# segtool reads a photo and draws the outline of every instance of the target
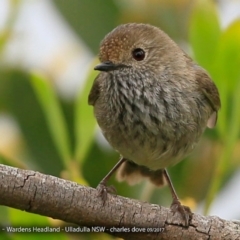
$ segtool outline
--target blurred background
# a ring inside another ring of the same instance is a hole
[[[25,169],[31,169],[74,181],[94,188],[114,165],[119,157],[106,142],[97,127],[92,108],[87,105],[87,97],[97,72],[92,70],[97,61],[99,43],[107,33],[121,23],[134,22],[150,23],[161,28],[183,48],[195,61],[208,70],[219,89],[222,103],[216,129],[207,130],[197,148],[188,158],[169,170],[173,182],[182,202],[191,207],[192,211],[207,215],[214,215],[231,220],[240,218],[240,194],[238,190],[240,181],[240,143],[239,139],[240,127],[240,0],[121,0],[93,0],[0,0],[0,163]],[[129,186],[125,183],[117,183],[113,177],[109,184],[114,184],[119,195],[151,202],[169,207],[171,203],[171,196],[168,188],[156,189],[147,181],[135,186]],[[0,226],[59,226],[64,222],[0,206]],[[0,232],[0,239],[32,239],[33,234],[19,234]],[[115,239],[105,234],[79,234],[77,239]],[[64,233],[59,234],[43,234],[48,239],[75,239],[75,235]],[[37,234],[34,239],[41,238]]]

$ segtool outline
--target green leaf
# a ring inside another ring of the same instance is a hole
[[[217,81],[218,88],[219,88],[222,105],[221,111],[219,113],[219,121],[218,123],[221,134],[224,137],[228,135],[229,115],[228,111],[229,107],[229,100],[233,92],[237,86],[238,82],[240,78],[240,36],[240,20],[237,20],[231,24],[223,33],[219,41],[216,58],[214,65],[214,77]]]
[[[32,86],[35,92],[46,118],[52,137],[60,156],[61,156],[66,167],[68,166],[68,162],[71,158],[70,144],[69,137],[65,120],[57,97],[55,92],[48,79],[42,73],[36,72],[32,72],[31,82]]]
[[[240,20],[236,20],[225,30],[220,39],[215,64],[215,75],[218,82],[222,104],[222,108],[219,114],[219,118],[218,125],[220,125],[222,139],[224,142],[219,161],[213,176],[212,182],[211,182],[206,200],[205,213],[207,213],[214,197],[215,197],[219,190],[223,179],[229,172],[233,170],[230,161],[232,158],[232,154],[239,137],[240,127],[240,66],[240,44],[239,46],[240,39]]]
[[[199,0],[194,7],[192,17],[190,21],[189,37],[190,41],[194,54],[195,58],[200,65],[206,69],[211,73],[212,64],[214,63],[216,50],[221,32],[219,20],[217,12],[216,6],[213,1],[205,0]]]
[[[220,38],[222,37],[217,11],[215,4],[211,1],[205,0],[198,0],[195,4],[190,22],[189,35],[190,42],[193,50],[194,56],[197,62],[208,71],[216,84],[219,90],[222,107],[219,113],[217,128],[219,132],[221,137],[223,137],[225,133],[226,129],[226,111],[225,104],[227,100],[226,90],[227,88],[226,81],[222,79],[221,70],[216,63],[218,57],[219,51]]]
[[[235,90],[233,93],[233,99],[231,112],[231,116],[228,124],[228,128],[226,133],[226,137],[224,139],[224,143],[221,154],[220,153],[220,158],[213,174],[212,183],[211,181],[206,200],[204,213],[207,214],[214,198],[218,192],[221,186],[223,180],[226,175],[231,171],[232,171],[232,166],[230,162],[231,158],[232,160],[233,151],[237,142],[239,137],[240,127],[240,110],[239,112],[240,104],[240,77],[239,80]]]
[[[75,136],[76,140],[75,159],[80,162],[84,161],[87,152],[92,143],[95,131],[96,121],[93,114],[93,107],[88,105],[88,96],[90,91],[93,84],[93,82],[98,73],[97,71],[91,71],[86,82],[84,89],[79,94],[76,100],[75,107]],[[96,61],[94,61],[94,66],[96,63]]]
[[[220,39],[218,52],[216,60],[216,70],[225,82],[228,88],[228,92],[232,92],[235,88],[240,76],[240,19],[239,19],[235,21],[225,30]]]

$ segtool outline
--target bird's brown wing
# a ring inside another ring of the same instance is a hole
[[[203,93],[207,100],[210,106],[212,107],[213,111],[207,123],[207,127],[212,128],[216,125],[217,119],[217,113],[221,106],[220,98],[219,97],[219,93],[217,88],[215,84],[211,79],[207,73],[203,69],[198,66],[195,66],[196,72],[196,79],[201,92]]]
[[[100,84],[101,75],[99,74],[95,79],[94,81],[88,97],[88,103],[89,105],[93,105],[93,107],[95,103],[99,96],[100,91],[100,87],[99,82]]]

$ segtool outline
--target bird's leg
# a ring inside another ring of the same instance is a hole
[[[108,187],[107,184],[107,183],[110,178],[114,173],[119,168],[122,163],[126,161],[126,159],[122,157],[121,157],[119,161],[117,163],[110,171],[100,182],[97,187],[99,194],[103,201],[103,203],[104,205],[107,198],[107,193],[112,193],[116,192],[115,188],[112,186]]]
[[[189,207],[182,205],[180,201],[174,188],[169,175],[166,169],[164,169],[163,172],[165,178],[170,188],[172,196],[173,201],[170,208],[173,212],[174,213],[179,212],[181,214],[185,221],[185,224],[188,228],[189,224],[190,217],[192,214],[192,213]]]

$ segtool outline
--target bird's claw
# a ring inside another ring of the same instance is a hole
[[[192,215],[192,213],[189,207],[187,206],[182,205],[178,199],[174,199],[172,203],[170,208],[174,215],[177,212],[179,212],[184,220],[185,222],[185,226],[187,227],[189,226],[189,222]]]
[[[98,192],[98,196],[101,197],[101,198],[103,202],[104,205],[107,199],[107,195],[108,193],[112,194],[116,194],[116,190],[114,186],[110,185],[112,186],[106,186],[106,184],[100,182],[97,187],[98,188],[96,188]]]

